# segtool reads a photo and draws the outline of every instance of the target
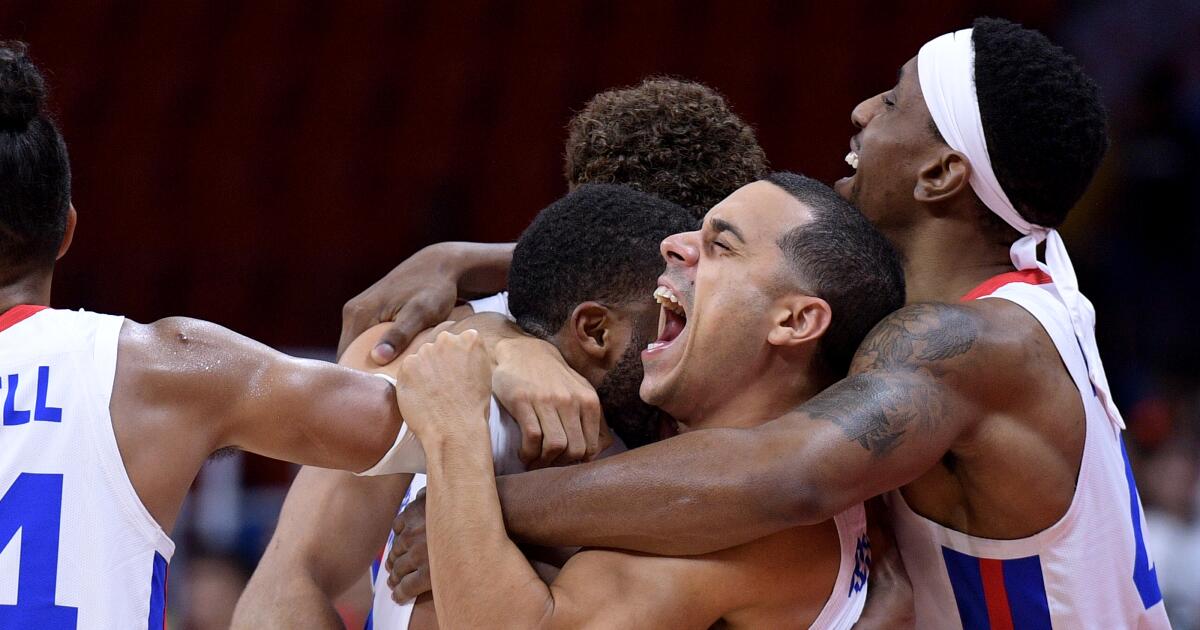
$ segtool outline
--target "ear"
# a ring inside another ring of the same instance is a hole
[[[68,212],[66,229],[55,260],[61,259],[67,252],[73,240],[73,236],[77,221],[77,212],[72,203],[70,203]]]
[[[815,342],[825,333],[831,323],[831,308],[825,300],[811,296],[796,294],[782,298],[771,307],[772,327],[768,334],[767,341],[772,345],[784,348],[798,347]]]
[[[568,324],[568,330],[574,345],[592,361],[603,361],[612,348],[612,336],[609,329],[614,324],[612,315],[607,307],[597,302],[587,301],[577,305],[571,314]]]
[[[937,152],[936,156],[919,169],[913,197],[920,203],[936,203],[950,199],[970,188],[969,179],[971,172],[971,166],[965,155],[948,147]]]

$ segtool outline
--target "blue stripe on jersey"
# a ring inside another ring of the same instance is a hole
[[[1124,462],[1131,506],[1131,514],[1135,548],[1135,554],[1133,574],[1133,581],[1145,608],[1148,609],[1163,600],[1158,580],[1156,568],[1150,565],[1149,556],[1143,535],[1139,496],[1124,441],[1118,438]]]
[[[166,583],[168,568],[167,560],[157,551],[154,558],[151,585],[150,609],[148,621],[148,630],[165,630],[166,588]]]
[[[1014,629],[1050,630],[1052,626],[1048,606],[1048,602],[1039,555],[1002,561],[1004,582]]]
[[[373,630],[373,610],[368,612],[364,627],[364,630]]]
[[[969,630],[973,629],[990,630],[990,624],[978,558],[976,558],[943,546],[943,555],[963,627]]]

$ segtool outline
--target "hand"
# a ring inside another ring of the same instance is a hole
[[[453,431],[460,428],[485,428],[490,407],[491,361],[476,330],[467,330],[459,334],[444,331],[438,334],[433,342],[422,345],[418,351],[405,357],[397,374],[397,401],[405,424],[421,438],[439,431]]]
[[[395,519],[393,526],[394,538],[391,549],[385,561],[385,567],[389,574],[387,584],[393,590],[392,597],[398,604],[412,599],[432,589],[429,567],[425,525],[425,490],[421,491]]]
[[[449,244],[435,244],[418,251],[366,290],[346,303],[343,309],[343,325],[337,353],[339,357],[348,345],[365,330],[378,323],[392,321],[392,326],[371,351],[372,360],[383,366],[396,358],[398,352],[407,347],[416,334],[447,319],[456,302],[458,275],[453,267],[454,257]]]
[[[574,463],[591,459],[612,444],[612,438],[604,421],[597,393],[588,381],[569,367],[552,344],[530,337],[520,337],[497,342],[495,350],[496,367],[493,372],[491,385],[494,395],[521,427],[522,442],[519,452],[520,459],[530,469]]]

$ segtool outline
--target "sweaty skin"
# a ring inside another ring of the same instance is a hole
[[[515,539],[538,544],[604,546],[667,554],[698,554],[726,548],[799,525],[818,523],[854,503],[899,487],[913,510],[943,525],[977,537],[1011,539],[1029,536],[1055,523],[1070,507],[1083,450],[1084,422],[1082,402],[1048,335],[1028,312],[1003,299],[960,303],[961,297],[988,278],[1010,270],[1008,243],[981,229],[978,204],[968,184],[970,166],[965,157],[933,139],[913,60],[904,65],[897,87],[857,105],[851,119],[862,131],[850,142],[860,159],[856,174],[837,183],[838,192],[856,202],[904,254],[909,305],[881,322],[863,343],[846,378],[772,422],[749,430],[719,429],[698,431],[606,460],[569,469],[538,471],[497,480],[506,526]]]
[[[426,505],[433,594],[442,622],[448,627],[578,628],[583,627],[707,628],[718,623],[731,627],[808,627],[826,605],[838,573],[841,551],[837,528],[831,520],[780,531],[742,545],[694,557],[674,558],[611,550],[586,550],[572,557],[550,584],[544,584],[504,530],[485,427],[477,419],[476,382],[488,382],[470,341],[448,336],[403,361],[399,376],[401,407],[426,446],[430,465]],[[819,299],[789,291],[776,295],[759,287],[776,285],[779,269],[786,265],[777,240],[788,229],[810,219],[807,208],[773,184],[759,183],[745,187],[711,210],[703,231],[671,236],[662,247],[669,266],[659,285],[677,287],[676,294],[688,304],[688,325],[710,333],[695,333],[705,351],[694,354],[688,366],[701,363],[722,366],[736,396],[697,396],[698,390],[714,390],[713,383],[693,381],[666,388],[672,394],[650,398],[646,392],[673,378],[670,368],[642,354],[647,371],[641,393],[690,428],[752,425],[770,418],[775,407],[795,405],[821,386],[820,377],[812,376],[812,350],[828,325],[829,306]],[[720,306],[726,298],[761,306],[734,314]],[[742,356],[734,377],[722,357]],[[740,237],[733,241],[717,226],[734,224]],[[449,380],[461,385],[452,393],[437,385]],[[706,459],[722,450],[716,446],[701,459]],[[694,285],[685,298],[681,285]],[[730,314],[742,324],[731,327]]]
[[[345,471],[304,466],[291,485],[272,539],[237,604],[232,628],[343,628],[342,621],[333,605],[335,600],[357,581],[369,575],[367,568],[386,543],[388,528],[411,482],[412,475],[358,476]],[[367,372],[384,373],[395,377],[399,362],[380,367],[369,358],[371,350],[388,328],[387,324],[373,326],[349,344],[339,359],[339,365]],[[407,355],[434,337],[430,328],[416,336],[401,356]],[[470,315],[470,308],[464,305],[451,312],[452,321]],[[329,544],[331,532],[337,532],[338,545]]]

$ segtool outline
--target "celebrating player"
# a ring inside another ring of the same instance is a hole
[[[904,256],[909,305],[885,320],[867,337],[844,380],[778,419],[754,429],[700,431],[586,466],[512,476],[498,481],[506,525],[515,538],[539,543],[611,546],[660,553],[708,553],[796,526],[819,522],[868,497],[886,492],[903,557],[912,581],[919,627],[1085,627],[1098,626],[1167,627],[1153,562],[1144,541],[1141,507],[1121,439],[1122,418],[1113,401],[1095,344],[1093,308],[1082,295],[1057,228],[1086,189],[1107,147],[1105,115],[1094,84],[1067,54],[1039,33],[1003,20],[980,18],[971,29],[937,37],[901,68],[897,85],[855,107],[849,161],[856,173],[835,186],[884,231]],[[1045,263],[1036,255],[1044,242]]]
[[[404,360],[399,372],[402,410],[429,449],[428,516],[430,566],[439,618],[444,627],[580,628],[584,627],[707,628],[714,626],[851,628],[862,610],[870,555],[864,507],[856,503],[825,522],[788,529],[731,549],[684,559],[608,550],[586,550],[573,557],[547,586],[506,535],[494,487],[487,433],[479,418],[490,379],[486,358],[471,357],[468,342],[446,335]],[[673,235],[661,245],[667,267],[654,294],[661,305],[658,339],[643,352],[642,398],[671,414],[684,430],[756,426],[804,401],[844,374],[857,344],[873,325],[904,302],[902,269],[895,251],[859,212],[824,185],[803,177],[781,172],[739,190],[708,212],[702,230]],[[692,454],[699,459],[711,459],[712,451]],[[442,386],[445,381],[460,384],[452,391]]]

